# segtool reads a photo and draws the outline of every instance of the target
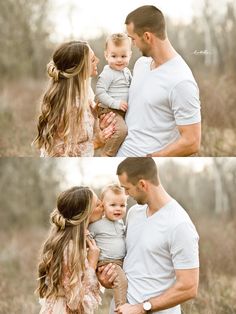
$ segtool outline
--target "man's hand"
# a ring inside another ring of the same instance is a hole
[[[145,314],[146,312],[145,310],[144,312],[143,306],[142,304],[138,304],[132,305],[126,303],[126,304],[123,305],[118,307],[114,312],[118,314]]]
[[[127,111],[128,107],[128,103],[125,101],[121,100],[120,104],[120,108],[119,109],[125,112]]]
[[[116,266],[111,263],[108,263],[110,264],[104,266],[100,266],[97,271],[97,275],[98,279],[102,286],[103,286],[108,289],[110,289],[113,287],[113,283],[117,276],[117,272],[115,270]]]

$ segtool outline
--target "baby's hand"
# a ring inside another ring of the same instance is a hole
[[[128,107],[128,103],[125,101],[121,100],[120,105],[120,110],[124,111],[125,113],[127,111]]]

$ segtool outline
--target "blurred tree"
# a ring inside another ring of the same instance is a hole
[[[173,161],[169,161],[160,166],[160,176],[164,186],[171,195],[189,212],[193,213],[197,211],[203,214],[212,214],[223,215],[225,218],[232,219],[236,216],[236,197],[235,193],[236,181],[236,158],[211,158],[212,163],[206,165],[202,171],[195,171],[190,164],[183,165]]]
[[[21,0],[17,1],[11,0],[0,1],[0,43],[1,49],[0,70],[4,79],[7,77],[19,79],[19,76],[28,75],[35,77],[39,77],[45,69],[45,63],[48,58],[49,52],[48,47],[49,43],[48,22],[47,17],[49,10],[49,0]]]
[[[44,224],[48,221],[48,215],[55,205],[57,195],[60,189],[60,181],[62,181],[62,174],[57,161],[52,159],[44,160],[29,158],[0,158],[0,171],[1,179],[0,183],[1,195],[1,207],[0,214],[1,228],[6,229],[14,227],[26,227]]]
[[[236,215],[236,197],[235,193],[236,183],[236,158],[230,158],[226,159],[224,158],[214,158],[215,182],[216,189],[215,190],[215,212],[220,213],[225,212],[230,219],[233,219]]]
[[[48,223],[48,215],[54,207],[56,202],[56,197],[61,190],[68,187],[66,173],[68,171],[74,171],[78,172],[78,182],[82,185],[87,185],[86,175],[89,165],[88,160],[79,160],[73,165],[74,170],[65,167],[66,160],[55,159],[21,158],[0,158],[0,172],[1,206],[0,215],[1,227],[3,230],[13,227],[26,227],[31,225],[36,226]],[[159,168],[161,181],[163,185],[171,196],[173,196],[190,214],[211,215],[221,215],[227,219],[233,219],[236,214],[236,197],[235,193],[236,179],[236,158],[212,158],[210,163],[205,164],[204,168],[199,172],[189,163],[184,164],[171,160],[161,164]],[[95,180],[89,184],[99,196],[102,186],[96,185]],[[133,205],[134,201],[131,197],[128,203],[129,207]]]

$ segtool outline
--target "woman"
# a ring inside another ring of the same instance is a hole
[[[52,226],[51,231],[43,247],[38,268],[38,277],[39,282],[37,292],[41,299],[41,309],[40,314],[93,314],[100,302],[99,284],[96,275],[96,271],[99,254],[99,250],[94,240],[89,237],[87,229],[89,223],[101,218],[102,214],[102,208],[101,203],[91,189],[84,187],[74,187],[58,195],[57,208],[51,213],[51,222]]]
[[[95,105],[94,98],[90,83],[90,76],[97,76],[97,69],[98,59],[86,41],[72,41],[63,44],[54,52],[53,59],[47,66],[48,75],[52,78],[50,84],[43,98],[41,106],[41,112],[38,122],[38,133],[34,142],[41,151],[42,156],[58,157],[65,156],[94,156],[94,150],[99,142],[103,142],[111,136],[114,132],[114,115],[106,116],[99,128],[98,121],[94,109]]]

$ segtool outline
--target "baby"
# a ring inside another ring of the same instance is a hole
[[[126,196],[123,188],[118,185],[114,184],[105,187],[102,192],[101,197],[103,204],[105,215],[103,218],[89,225],[89,230],[91,235],[95,240],[97,245],[100,249],[100,253],[98,267],[110,263],[114,263],[116,266],[117,277],[114,281],[113,286],[114,296],[114,300],[117,307],[125,303],[126,303],[127,285],[127,280],[124,271],[122,270],[123,260],[126,254],[125,239],[125,227],[122,219],[123,219],[126,214],[126,208],[127,196]]]
[[[98,103],[98,114],[99,118],[103,114],[113,111],[116,115],[116,130],[115,132],[106,143],[101,155],[110,157],[115,156],[120,146],[124,140],[127,134],[127,127],[124,120],[125,113],[128,108],[128,95],[132,77],[130,71],[127,67],[129,63],[132,53],[130,40],[126,34],[122,33],[111,34],[106,40],[105,55],[108,65],[105,66],[102,72],[99,76],[96,88],[96,100]]]

